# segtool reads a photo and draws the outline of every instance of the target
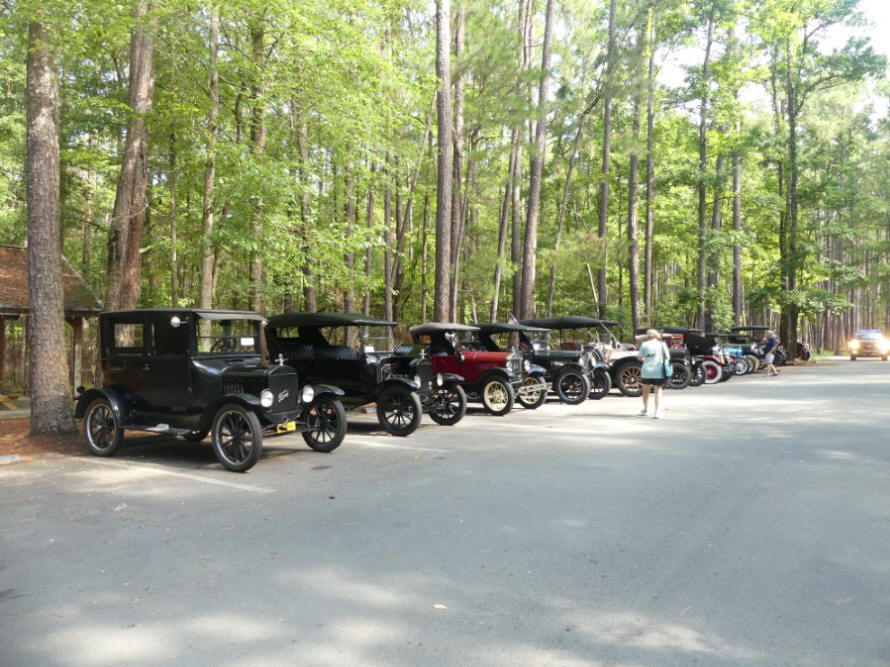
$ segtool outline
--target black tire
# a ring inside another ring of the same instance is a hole
[[[111,456],[119,448],[123,435],[123,430],[119,420],[113,408],[107,399],[99,398],[90,403],[85,413],[83,422],[84,436],[91,453],[97,456]]]
[[[467,395],[461,386],[453,383],[449,383],[434,392],[433,405],[429,411],[429,415],[433,421],[440,425],[451,426],[458,423],[464,417],[467,407]]]
[[[704,384],[706,375],[705,374],[703,365],[701,361],[693,363],[689,385],[693,387],[698,387]]]
[[[742,376],[748,374],[750,367],[748,360],[744,357],[740,357],[735,359],[735,363],[734,374],[738,376]]]
[[[852,361],[856,361],[857,357],[856,356],[851,354],[850,356],[850,360]]]
[[[570,405],[578,405],[587,399],[591,392],[591,388],[590,381],[582,371],[571,368],[557,374],[553,382],[553,388],[561,402]]]
[[[236,403],[223,405],[216,413],[211,430],[211,443],[217,459],[226,469],[236,472],[244,472],[254,466],[261,456],[263,440],[262,429],[257,414]]]
[[[756,372],[761,367],[761,362],[759,358],[755,355],[751,354],[752,355],[745,355],[745,359],[748,361],[749,368],[747,372],[749,374]]]
[[[536,409],[542,405],[546,400],[547,394],[546,383],[543,377],[539,375],[528,375],[523,379],[521,387],[534,387],[540,384],[540,390],[536,392],[531,392],[527,394],[517,393],[516,400],[524,407],[528,409]]]
[[[591,390],[588,397],[593,400],[599,400],[608,395],[611,388],[611,377],[606,369],[600,368],[596,368],[593,373],[593,379],[591,383]]]
[[[685,364],[681,362],[672,362],[672,369],[673,373],[671,377],[667,379],[665,386],[666,388],[678,390],[684,389],[690,385],[691,373],[689,367]]]
[[[515,399],[515,393],[511,384],[505,379],[499,377],[495,377],[483,382],[480,393],[483,406],[486,411],[493,415],[499,416],[503,416],[509,413],[512,409]]]
[[[886,355],[881,357],[881,360],[886,362],[888,359],[888,355],[887,357]]]
[[[621,366],[617,372],[616,384],[623,395],[631,397],[638,397],[642,395],[641,371],[641,363],[626,363]]]
[[[330,395],[323,395],[316,398],[305,411],[304,418],[307,428],[301,433],[304,440],[315,452],[328,453],[337,448],[342,442],[345,436],[347,428],[347,421],[345,409],[339,400]]]
[[[196,443],[203,441],[208,435],[209,431],[206,429],[202,429],[200,430],[194,430],[188,433],[184,434],[180,436],[183,440]]]
[[[377,398],[377,414],[379,423],[389,433],[395,436],[404,437],[410,435],[419,427],[422,417],[422,408],[420,400],[415,392],[406,387],[392,385],[382,390]]]

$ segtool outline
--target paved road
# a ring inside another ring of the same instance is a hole
[[[244,476],[221,471],[206,448],[144,437],[112,459],[58,457],[0,468],[0,665],[691,665],[890,665],[890,365],[871,360],[786,370],[780,378],[754,377],[670,394],[667,420],[637,418],[638,401],[613,397],[574,408],[553,404],[500,419],[473,413],[454,429],[426,425],[410,439],[391,438],[358,419],[341,449],[327,456],[310,452],[294,437],[268,441],[267,455]]]

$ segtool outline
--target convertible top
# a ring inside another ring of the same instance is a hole
[[[661,333],[676,334],[694,334],[701,335],[702,331],[698,329],[681,327],[667,326],[662,327],[658,326],[652,326],[650,327],[641,327],[635,330],[635,335],[645,334],[649,329],[653,329]]]
[[[729,329],[733,332],[742,331],[765,331],[770,329],[770,327],[763,325],[749,325],[745,326],[734,326]]]
[[[553,330],[554,329],[569,329],[586,328],[600,326],[617,326],[617,322],[606,321],[601,319],[581,316],[563,316],[565,317],[527,319],[519,321],[521,324],[529,326]]]
[[[474,332],[479,331],[479,327],[455,323],[431,322],[427,322],[408,329],[412,336],[442,332]]]
[[[269,328],[306,327],[351,326],[385,326],[394,327],[396,322],[380,320],[356,313],[301,312],[289,312],[270,317],[268,323]]]
[[[480,333],[489,334],[507,332],[536,332],[541,333],[549,330],[545,328],[537,327],[522,324],[493,322],[495,323],[475,323],[474,327],[477,327]]]
[[[124,310],[104,311],[100,314],[104,316],[134,315],[132,316],[148,313],[157,314],[182,315],[188,315],[193,314],[201,319],[218,321],[222,320],[243,319],[257,321],[266,321],[264,317],[258,313],[251,311],[183,308],[147,308],[145,309],[134,309]]]

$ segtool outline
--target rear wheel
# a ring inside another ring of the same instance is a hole
[[[262,429],[256,414],[235,403],[222,406],[217,412],[211,430],[212,446],[217,459],[226,469],[237,472],[243,472],[253,467],[260,457],[262,450]]]
[[[748,360],[744,357],[739,357],[741,358],[736,359],[735,366],[735,375],[741,376],[749,373],[750,369]]]
[[[641,364],[637,363],[625,363],[619,370],[617,374],[617,386],[623,395],[633,397],[638,397],[642,395],[641,371]]]
[[[611,378],[608,372],[602,368],[596,368],[594,371],[589,398],[593,400],[599,400],[608,394],[611,388]]]
[[[590,380],[579,370],[571,368],[558,374],[553,383],[554,389],[557,395],[562,402],[570,405],[576,405],[582,403],[588,397],[591,392]]]
[[[526,390],[517,393],[516,400],[524,407],[528,409],[536,409],[542,405],[546,399],[546,384],[542,377],[538,375],[527,375],[523,380],[520,388]]]
[[[712,360],[704,360],[702,363],[705,379],[705,384],[714,384],[721,381],[723,374],[723,369],[719,364]]]
[[[850,356],[850,360],[852,361],[856,361],[857,357],[856,356],[851,354]]]
[[[405,387],[394,385],[382,390],[377,398],[377,414],[379,422],[387,432],[393,435],[403,437],[411,434],[419,427],[422,416],[422,406],[416,393]]]
[[[484,409],[491,414],[501,416],[508,414],[511,410],[513,406],[515,398],[515,393],[512,386],[507,380],[500,378],[493,378],[484,382],[481,392],[481,396]]]
[[[466,413],[467,403],[467,396],[463,388],[459,385],[451,383],[435,391],[432,399],[433,403],[428,412],[431,419],[438,424],[450,426],[459,422]]]
[[[745,358],[748,364],[748,374],[752,373],[758,370],[760,366],[760,359],[756,355],[750,354],[752,355],[746,355]]]
[[[701,386],[705,381],[705,372],[701,361],[697,361],[693,363],[689,385],[695,387]]]
[[[307,410],[304,417],[307,428],[302,433],[305,442],[315,451],[325,453],[333,451],[341,444],[346,434],[347,422],[345,410],[341,402],[329,395],[322,395],[314,400]]]
[[[685,363],[679,362],[672,362],[672,368],[673,372],[671,377],[667,379],[666,387],[672,389],[685,389],[690,383],[691,375],[689,367]]]
[[[101,398],[95,400],[89,405],[85,414],[83,423],[84,435],[91,453],[98,456],[111,456],[118,448],[122,440],[123,430],[115,412],[107,399]]]

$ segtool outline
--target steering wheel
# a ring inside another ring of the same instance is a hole
[[[215,352],[234,351],[236,344],[236,340],[232,337],[222,337],[215,340],[211,346],[210,352]]]

